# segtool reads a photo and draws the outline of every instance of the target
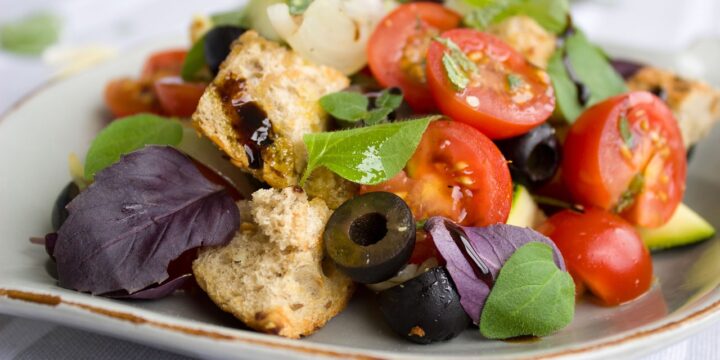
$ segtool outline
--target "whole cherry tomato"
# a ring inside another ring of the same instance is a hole
[[[588,208],[582,214],[568,209],[551,216],[538,230],[554,241],[563,255],[567,268],[574,280],[580,294],[585,288],[607,305],[617,305],[634,299],[645,293],[651,287],[653,268],[649,252],[641,240],[638,233],[634,227],[618,216],[598,208]]]

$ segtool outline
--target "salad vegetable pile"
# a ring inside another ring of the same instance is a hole
[[[551,335],[572,323],[577,297],[592,296],[599,306],[620,306],[647,293],[655,282],[650,250],[688,244],[714,236],[714,228],[681,202],[686,189],[687,147],[672,102],[657,96],[665,89],[639,92],[629,79],[644,66],[621,75],[607,56],[573,25],[567,0],[465,0],[431,1],[347,0],[252,0],[245,9],[193,19],[190,49],[161,51],[149,57],[138,78],[113,79],[105,88],[105,103],[115,119],[93,140],[82,166],[75,157],[70,166],[74,180],[60,193],[53,212],[54,233],[46,235],[45,248],[56,263],[60,287],[115,298],[156,299],[193,285],[193,263],[264,226],[282,226],[278,219],[258,220],[251,199],[257,189],[289,187],[329,213],[316,248],[303,242],[279,250],[277,262],[299,249],[316,251],[312,265],[350,280],[375,292],[379,310],[393,332],[410,341],[424,344],[451,339],[472,326],[488,339]],[[221,302],[205,280],[197,282],[220,306],[258,330],[293,337],[308,335],[332,317],[331,301],[310,317],[323,319],[309,331],[287,332],[293,323],[267,325],[275,310],[261,308],[247,320],[238,309],[274,282],[261,283],[256,293],[239,293],[237,303]],[[313,303],[290,302],[287,288],[275,291],[274,306],[297,312]],[[246,267],[235,279],[263,279],[259,271]],[[296,273],[272,275],[290,281],[310,270],[298,268]],[[273,242],[271,231],[244,241]],[[239,256],[228,262],[226,272],[244,260]],[[350,297],[352,286],[334,290]],[[284,233],[290,243],[297,235]]]

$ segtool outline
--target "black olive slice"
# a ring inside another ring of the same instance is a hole
[[[395,333],[404,338],[415,343],[426,344],[439,341],[445,341],[456,337],[470,325],[471,321],[465,312],[460,302],[460,297],[454,287],[446,270],[442,267],[435,267],[416,277],[401,284],[379,293],[377,299],[380,310],[385,320]]]
[[[497,142],[498,147],[508,161],[508,164],[513,180],[530,188],[536,188],[552,179],[560,166],[561,154],[559,142],[555,134],[554,128],[548,124],[544,124],[535,128],[526,134]]]
[[[215,27],[209,31],[205,36],[204,50],[206,63],[214,75],[218,73],[220,66],[230,53],[232,43],[247,30],[236,26],[223,25]]]
[[[342,204],[332,215],[327,224],[323,235],[326,252],[336,265],[356,282],[368,284],[381,282],[393,277],[408,261],[414,248],[416,227],[410,208],[401,198],[394,194],[385,192],[374,192],[361,195]]]

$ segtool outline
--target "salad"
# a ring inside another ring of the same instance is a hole
[[[568,326],[574,318],[576,298],[587,297],[598,306],[621,306],[646,294],[655,285],[651,252],[711,239],[716,229],[683,203],[689,151],[720,118],[720,92],[703,83],[648,66],[609,58],[572,23],[567,0],[444,1],[336,0],[252,0],[244,9],[192,19],[188,49],[166,49],[149,56],[138,76],[110,80],[104,91],[105,103],[114,120],[94,139],[84,159],[70,155],[71,181],[58,197],[53,212],[54,232],[45,236],[45,248],[56,264],[59,286],[94,295],[122,299],[157,299],[182,291],[204,291],[215,304],[257,331],[293,338],[311,335],[344,309],[359,286],[373,292],[386,326],[408,341],[424,344],[448,340],[473,328],[488,340],[551,335]]]

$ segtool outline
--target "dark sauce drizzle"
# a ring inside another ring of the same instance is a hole
[[[272,144],[273,131],[272,130],[272,125],[266,113],[259,104],[245,96],[240,96],[245,85],[244,81],[227,77],[221,86],[218,88],[223,105],[225,114],[230,118],[232,127],[235,131],[238,141],[242,144],[249,163],[249,167],[253,169],[261,169],[263,165],[262,150]]]
[[[466,234],[460,227],[446,220],[445,225],[457,247],[471,266],[476,277],[485,283],[490,288],[492,288],[494,284],[494,280],[488,266],[483,261],[472,247],[470,244]]]
[[[651,89],[650,90],[651,93],[655,95],[662,100],[662,101],[667,103],[668,99],[668,94],[666,90],[662,87],[660,86],[656,86]]]
[[[570,16],[568,16],[567,25],[564,31],[558,36],[556,46],[559,48],[563,49],[562,58],[562,62],[570,79],[576,88],[577,92],[577,99],[581,106],[586,106],[589,102],[591,95],[590,89],[584,84],[577,74],[572,64],[565,44],[567,39],[576,33],[576,29]]]

